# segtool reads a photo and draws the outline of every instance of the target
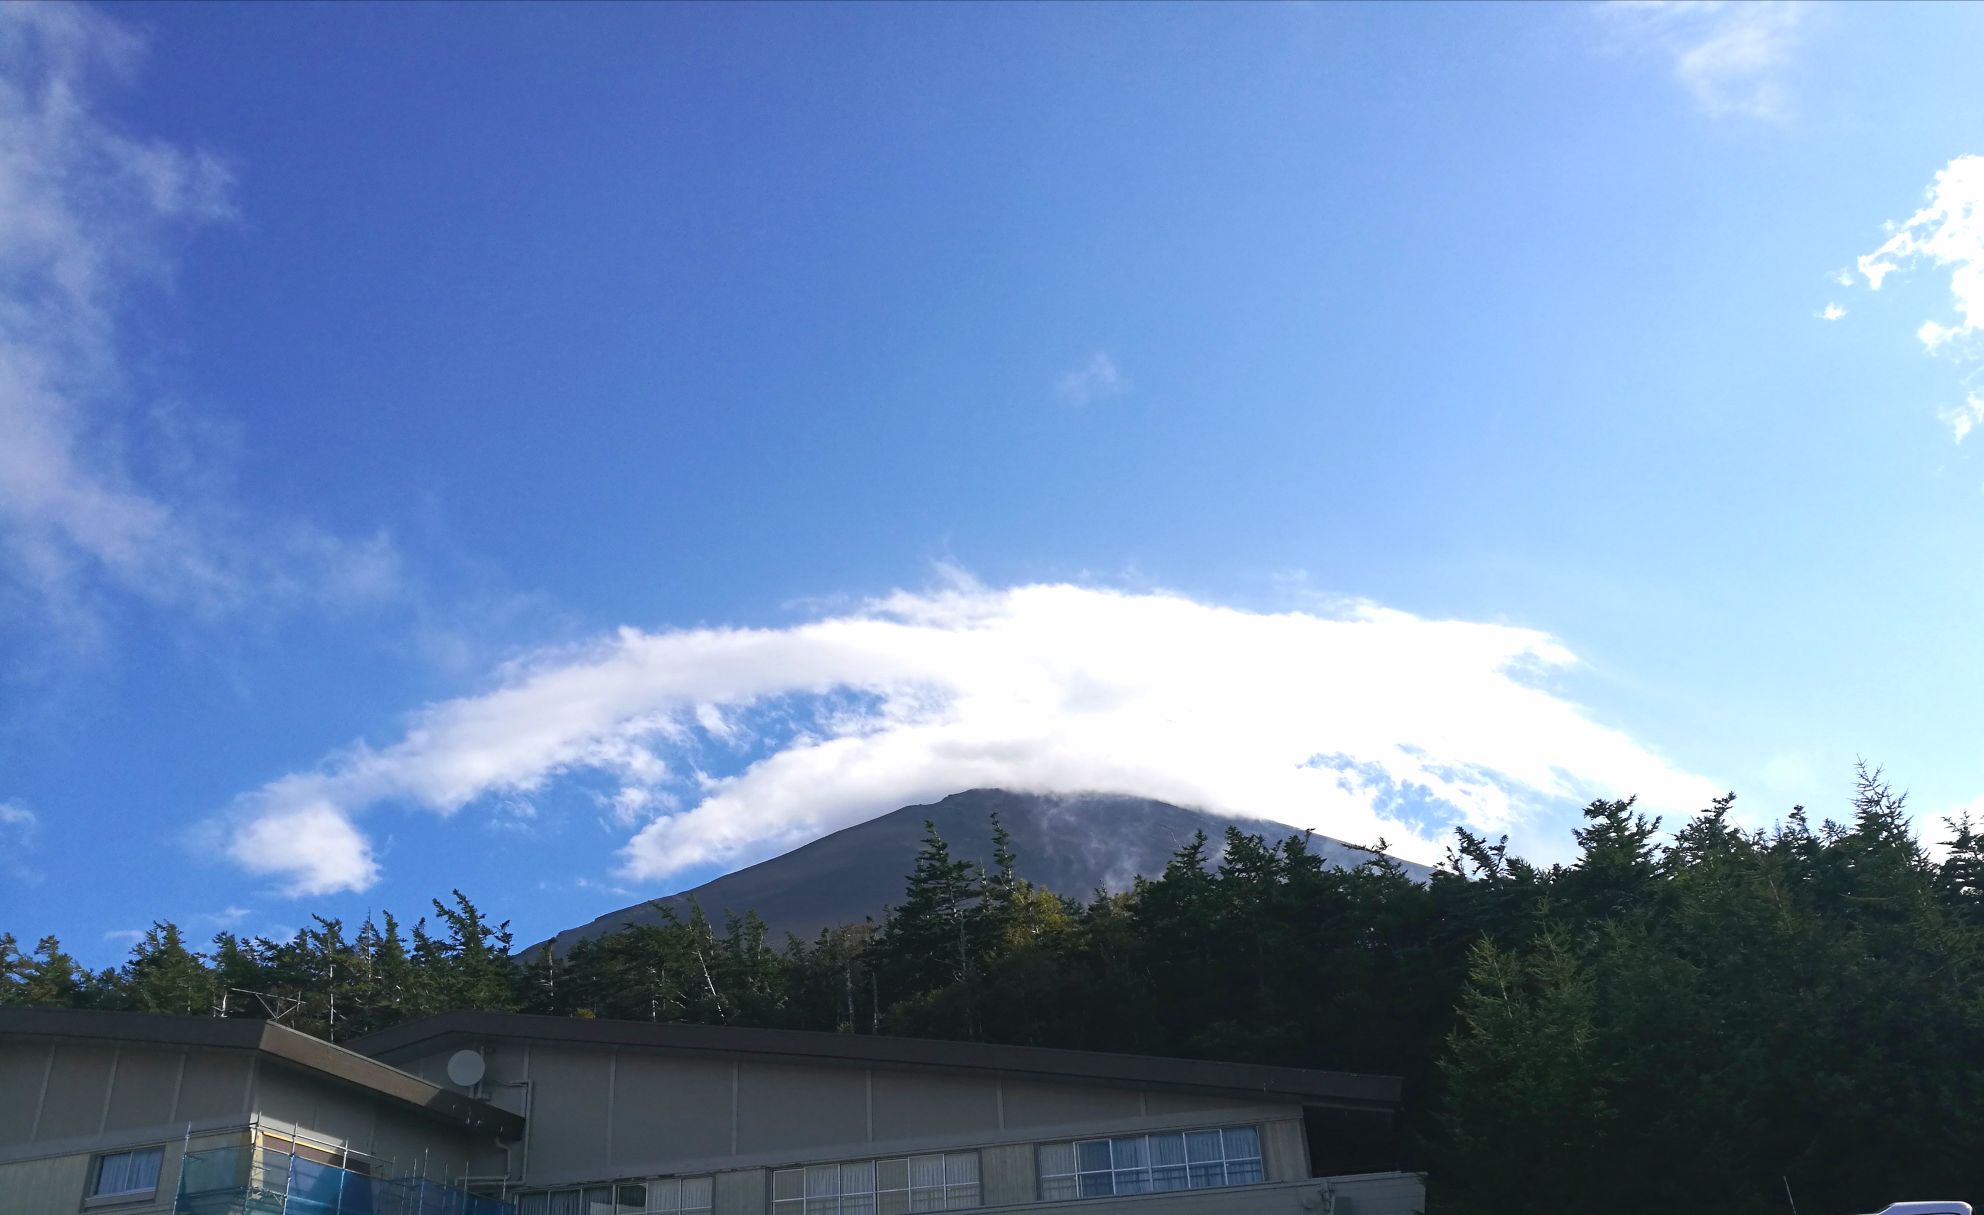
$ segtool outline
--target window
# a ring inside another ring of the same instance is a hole
[[[670,1178],[519,1193],[517,1199],[519,1215],[710,1215],[713,1203],[713,1177],[707,1176]]]
[[[1134,1135],[1043,1144],[1036,1148],[1040,1197],[1042,1201],[1162,1192],[1252,1184],[1264,1180],[1258,1127],[1246,1126]]]
[[[978,1154],[971,1151],[821,1164],[773,1171],[772,1215],[908,1215],[912,1212],[975,1208],[981,1204]]]
[[[156,1191],[163,1157],[163,1147],[152,1147],[129,1151],[105,1154],[97,1158],[93,1169],[90,1198],[149,1197]]]
[[[667,1179],[648,1183],[646,1187],[648,1202],[647,1211],[667,1214],[708,1215],[713,1206],[713,1178],[708,1176]]]

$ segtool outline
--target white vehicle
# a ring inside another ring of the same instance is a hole
[[[1971,1204],[1959,1201],[1908,1201],[1891,1204],[1875,1215],[1974,1215]]]

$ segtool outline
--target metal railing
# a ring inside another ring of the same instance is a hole
[[[435,1181],[417,1178],[383,1178],[253,1146],[238,1146],[186,1153],[180,1175],[173,1215],[515,1215],[515,1204],[478,1195]]]

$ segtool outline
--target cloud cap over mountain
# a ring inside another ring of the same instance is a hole
[[[623,835],[621,877],[646,884],[765,858],[888,809],[973,786],[1066,794],[1103,790],[1265,818],[1358,842],[1387,838],[1402,854],[1430,860],[1450,823],[1501,831],[1544,809],[1603,794],[1639,792],[1658,808],[1695,809],[1715,791],[1546,685],[1576,659],[1547,634],[1506,625],[1430,620],[1361,602],[1324,612],[1250,612],[1162,592],[1135,593],[1061,584],[988,589],[961,575],[936,590],[894,593],[847,612],[780,628],[625,629],[581,648],[536,654],[505,669],[492,691],[424,707],[390,746],[358,745],[237,799],[233,861],[306,894],[367,887],[379,871],[356,818],[382,804],[416,805],[442,814],[582,791]],[[303,834],[317,842],[310,850],[262,845]]]

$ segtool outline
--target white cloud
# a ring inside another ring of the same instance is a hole
[[[1095,400],[1126,393],[1132,387],[1106,352],[1095,352],[1085,365],[1062,376],[1057,385],[1057,394],[1076,405],[1086,405]]]
[[[1903,223],[1886,223],[1887,240],[1872,252],[1858,258],[1857,265],[1870,290],[1879,291],[1889,276],[1923,265],[1948,269],[1954,324],[1928,318],[1915,332],[1928,353],[1957,355],[1973,349],[1977,337],[1984,332],[1984,156],[1971,154],[1956,157],[1936,173],[1927,191],[1927,203]],[[1970,391],[1964,404],[1938,412],[1959,443],[1984,420],[1984,396]]]
[[[219,912],[202,913],[194,915],[191,920],[195,926],[212,928],[218,930],[232,929],[253,913],[252,909],[230,904]]]
[[[1918,337],[1932,352],[1953,340],[1984,332],[1984,155],[1959,155],[1937,172],[1927,192],[1928,203],[1902,224],[1892,226],[1888,240],[1871,253],[1858,258],[1858,268],[1872,290],[1879,291],[1888,275],[1925,263],[1950,269],[1950,295],[1957,315],[1955,325],[1928,320],[1918,329]]]
[[[1675,75],[1703,111],[1714,116],[1734,115],[1776,121],[1789,117],[1789,97],[1783,78],[1802,23],[1810,14],[1810,6],[1788,0],[1619,0],[1599,6],[1601,14],[1629,45],[1671,58]]]
[[[107,942],[115,942],[130,945],[134,945],[142,941],[147,934],[145,929],[130,929],[128,930],[110,930],[102,933],[102,939]]]
[[[339,806],[322,802],[298,804],[274,803],[233,831],[226,853],[250,874],[281,877],[288,893],[302,897],[339,891],[366,889],[376,881],[380,871],[367,841]]]
[[[1820,319],[1828,321],[1837,321],[1847,315],[1847,309],[1836,302],[1829,302],[1819,315]]]
[[[1963,404],[1939,411],[1938,418],[1949,427],[1956,442],[1961,443],[1973,431],[1984,424],[1984,392],[1970,392]]]
[[[622,877],[652,884],[700,866],[743,864],[907,803],[979,785],[1050,791],[1113,790],[1268,817],[1358,842],[1385,836],[1406,854],[1433,860],[1448,821],[1499,831],[1589,796],[1636,791],[1657,809],[1697,809],[1716,791],[1548,688],[1546,680],[1576,660],[1548,635],[1510,626],[1424,619],[1362,603],[1329,614],[1244,612],[1165,593],[1130,594],[1059,584],[995,590],[962,581],[778,629],[623,630],[580,649],[538,655],[507,670],[493,691],[423,708],[399,740],[382,748],[359,745],[243,797],[235,808],[234,859],[258,873],[284,875],[302,893],[365,888],[379,871],[350,818],[379,803],[410,804],[446,814],[566,782],[594,789],[603,777],[622,786]],[[751,728],[760,758],[724,775],[702,770],[697,756],[722,749],[704,709],[717,708],[725,729]]]
[[[136,295],[169,282],[177,251],[194,231],[233,216],[231,173],[215,155],[125,133],[98,112],[101,86],[130,79],[143,56],[143,44],[123,26],[80,5],[0,3],[0,352],[0,573],[74,625],[102,589],[208,613],[233,610],[267,596],[367,598],[391,586],[397,570],[391,546],[383,537],[352,542],[299,522],[260,523],[203,489],[191,469],[211,461],[211,451],[196,451],[172,469],[139,470],[125,452],[156,456],[185,439],[185,421],[147,403],[148,392],[121,349],[120,322]]]
[[[15,881],[25,884],[39,884],[41,874],[27,863],[27,857],[34,845],[34,838],[38,825],[37,816],[25,806],[12,801],[0,801],[0,872]]]

